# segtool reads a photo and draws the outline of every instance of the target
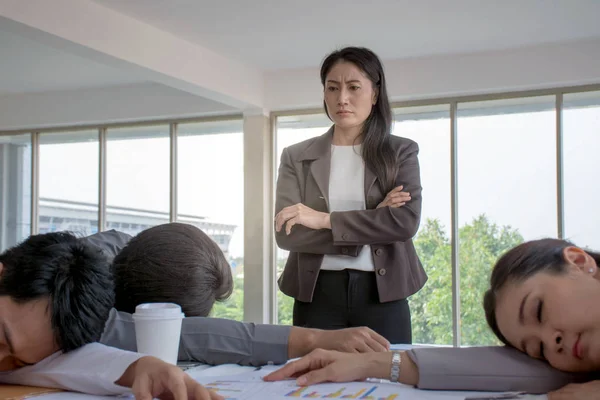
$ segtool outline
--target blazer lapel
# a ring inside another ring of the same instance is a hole
[[[328,206],[329,206],[329,185],[331,154],[331,147],[333,130],[333,126],[327,132],[316,139],[302,154],[299,159],[299,161],[312,161],[310,164],[310,171],[318,187]]]
[[[331,157],[329,152],[328,155],[322,157],[317,159],[312,162],[310,167],[311,173],[328,206],[329,206],[329,185],[330,165]]]
[[[371,168],[365,162],[365,168],[364,166],[365,171],[364,176],[364,186],[365,200],[366,204],[369,204],[368,193],[369,193],[377,178],[375,174]]]

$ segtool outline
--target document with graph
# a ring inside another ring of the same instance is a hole
[[[375,400],[395,400],[406,399],[412,389],[399,384],[364,382],[338,383],[328,383],[305,387],[298,387],[294,381],[274,382],[262,382],[262,375],[258,371],[254,374],[250,373],[230,376],[229,377],[219,376],[195,378],[196,380],[211,390],[215,391],[227,400],[247,400],[284,399],[289,400],[295,398],[318,399],[352,399]]]

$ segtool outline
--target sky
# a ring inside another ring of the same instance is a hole
[[[458,116],[458,170],[459,224],[462,226],[484,212],[492,222],[517,228],[526,240],[557,235],[555,113],[550,111],[528,113],[481,116]],[[237,225],[230,246],[230,254],[234,257],[243,256],[243,137],[242,132],[194,135],[194,126],[188,126],[185,131],[191,135],[178,138],[178,167],[179,213],[203,216],[212,221]],[[600,195],[600,188],[596,181],[600,168],[596,160],[600,152],[600,107],[581,109],[567,109],[564,114],[564,177],[566,236],[579,245],[600,249],[600,236],[594,232],[600,218],[600,209],[595,205]],[[168,125],[153,130],[154,137],[128,140],[111,140],[111,136],[135,135],[147,128],[109,133],[107,152],[107,205],[129,207],[169,212],[169,152]],[[421,119],[396,122],[393,133],[415,140],[420,146],[419,157],[423,190],[423,206],[422,219],[437,218],[450,230],[450,120],[439,116],[435,119]],[[40,197],[97,203],[98,167],[98,141],[61,144],[46,144],[42,135],[40,158]],[[279,129],[277,139],[277,161],[283,148],[307,138],[322,134],[328,126],[307,129]],[[94,138],[97,132],[91,130],[89,138]]]

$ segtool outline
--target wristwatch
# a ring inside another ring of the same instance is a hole
[[[400,352],[397,351],[393,351],[392,361],[390,373],[390,382],[397,383],[399,380],[400,369],[401,361],[401,357]]]

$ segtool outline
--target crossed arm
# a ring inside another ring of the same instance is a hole
[[[418,160],[418,144],[411,142],[399,154],[395,188],[389,192],[376,208],[372,209],[326,213],[317,211],[303,204],[301,194],[303,177],[299,167],[295,165],[287,149],[282,152],[277,188],[275,228],[278,246],[288,251],[322,254],[341,254],[342,247],[346,247],[347,255],[358,255],[358,246],[376,244],[386,244],[410,239],[416,234],[420,222],[421,206],[421,195],[420,172]]]

